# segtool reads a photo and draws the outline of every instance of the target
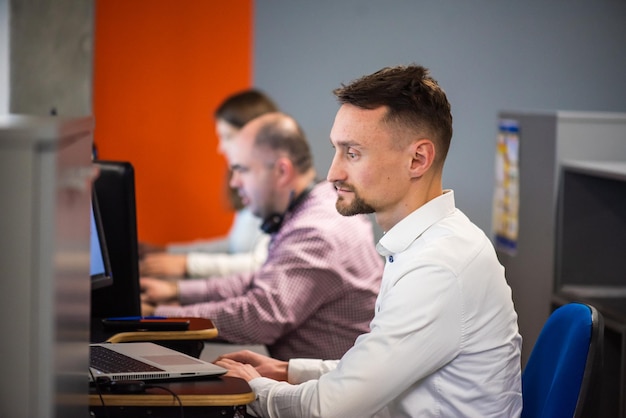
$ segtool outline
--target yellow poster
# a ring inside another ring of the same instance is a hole
[[[519,126],[516,120],[500,120],[497,137],[495,169],[495,183],[493,207],[493,226],[495,245],[497,249],[511,255],[515,255],[517,248],[518,231],[519,191]]]

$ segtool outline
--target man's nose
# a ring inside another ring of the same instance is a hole
[[[330,182],[334,182],[339,180],[343,180],[343,176],[345,176],[345,174],[341,167],[340,163],[338,160],[337,156],[335,154],[332,161],[327,174],[327,180]]]

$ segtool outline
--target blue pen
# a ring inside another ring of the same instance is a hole
[[[107,318],[108,321],[131,321],[150,320],[163,320],[168,319],[167,317],[157,316],[129,316],[125,317],[115,317]]]

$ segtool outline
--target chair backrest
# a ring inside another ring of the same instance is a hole
[[[596,401],[600,392],[599,379],[595,378],[602,370],[604,327],[602,315],[591,305],[574,302],[560,307],[553,312],[544,325],[522,374],[522,387],[523,405],[522,418],[574,417],[589,416],[588,409],[594,406],[591,401]]]

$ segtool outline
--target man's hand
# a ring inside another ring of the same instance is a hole
[[[186,268],[187,256],[183,254],[155,253],[149,253],[144,256],[139,265],[140,275],[145,276],[172,277],[183,277],[186,273]]]
[[[177,302],[178,300],[178,286],[177,282],[175,282],[154,278],[145,277],[140,278],[141,300],[142,304],[154,305]]]
[[[166,247],[163,245],[154,244],[142,242],[138,242],[138,247],[139,257],[142,258],[147,254],[150,253],[158,252],[162,252],[166,251]]]
[[[149,316],[153,316],[156,308],[156,306],[154,305],[142,302],[141,305],[141,315],[145,317]]]
[[[261,376],[256,369],[252,366],[248,364],[244,364],[227,358],[223,358],[215,363],[215,364],[224,368],[228,370],[226,376],[242,378],[248,382],[253,379]]]
[[[288,362],[275,359],[254,352],[249,350],[244,350],[236,352],[225,354],[219,357],[214,363],[229,370],[229,375],[242,378],[248,381],[253,378],[262,376],[281,381],[287,381],[288,375]]]

